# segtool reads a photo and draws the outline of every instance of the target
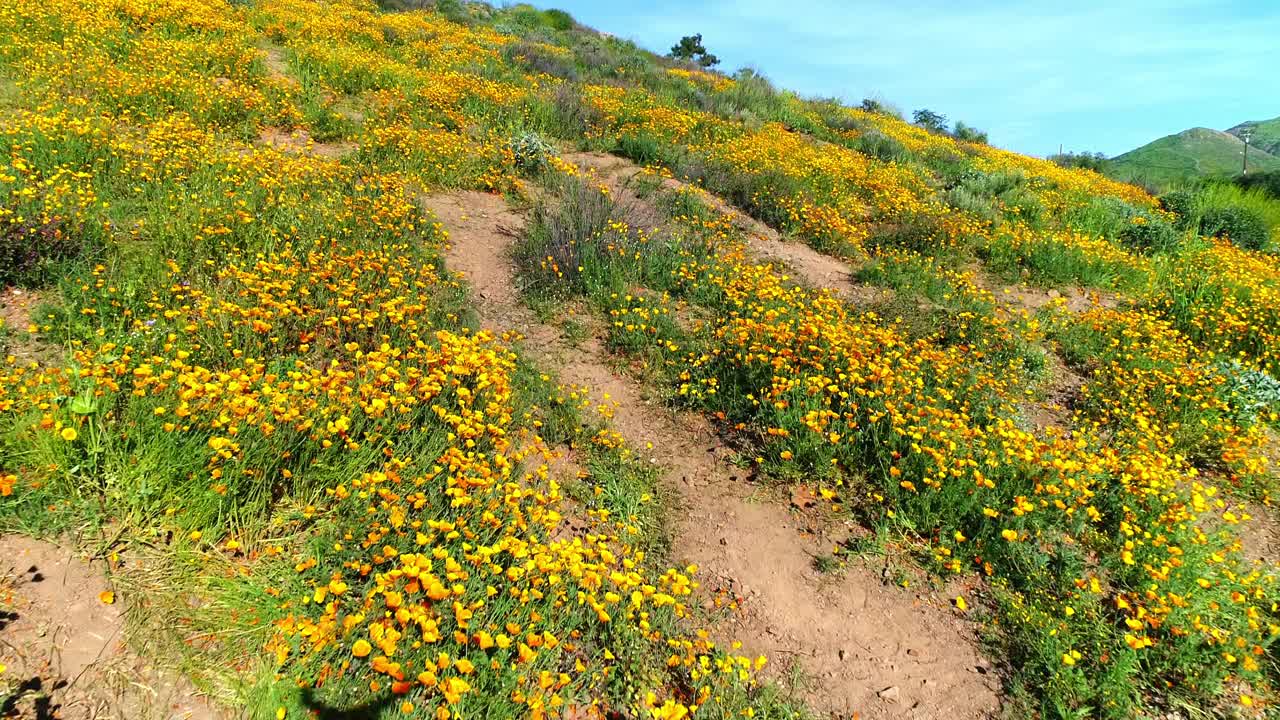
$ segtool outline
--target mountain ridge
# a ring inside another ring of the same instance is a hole
[[[1110,162],[1110,173],[1118,178],[1161,186],[1166,186],[1194,178],[1217,176],[1235,177],[1243,173],[1245,145],[1239,134],[1249,127],[1259,127],[1269,131],[1267,121],[1260,123],[1244,123],[1226,131],[1202,127],[1195,127],[1163,137],[1112,158]],[[1249,171],[1280,171],[1280,159],[1267,148],[1280,148],[1280,117],[1275,122],[1278,142],[1262,144],[1252,140],[1248,149]],[[1268,132],[1263,135],[1269,140],[1271,136]]]

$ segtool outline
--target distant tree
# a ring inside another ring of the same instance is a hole
[[[935,132],[946,132],[947,126],[947,117],[928,109],[918,109],[913,114],[913,119],[916,125]]]
[[[887,110],[884,105],[880,101],[870,98],[864,98],[861,103],[861,109],[867,112],[879,114],[887,114]]]
[[[703,68],[713,67],[721,62],[716,56],[708,52],[703,43],[701,33],[681,38],[680,42],[672,47],[670,56],[679,59],[695,62]]]
[[[988,144],[988,134],[984,131],[979,130],[960,121],[956,121],[952,135],[957,139],[973,143],[984,144]]]
[[[543,12],[544,22],[550,27],[556,30],[562,31],[566,31],[575,27],[577,23],[569,13],[563,10],[555,9],[548,9]]]
[[[1072,151],[1067,153],[1051,155],[1048,159],[1061,167],[1086,169],[1101,173],[1105,172],[1108,166],[1108,161],[1105,155],[1099,152],[1092,153],[1086,152],[1076,153]]]

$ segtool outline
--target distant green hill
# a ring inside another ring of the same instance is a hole
[[[1273,155],[1280,156],[1280,117],[1267,120],[1245,122],[1226,131],[1231,134],[1240,137],[1243,131],[1249,129],[1253,130],[1250,142],[1252,147],[1257,147]]]
[[[1205,128],[1193,128],[1155,141],[1110,160],[1109,174],[1120,179],[1163,187],[1194,177],[1221,176],[1237,176],[1241,171],[1244,142],[1234,134]],[[1251,171],[1280,171],[1280,158],[1252,145],[1249,151],[1249,167]],[[1254,138],[1262,136],[1262,126],[1273,124],[1280,134],[1280,119],[1259,125]]]

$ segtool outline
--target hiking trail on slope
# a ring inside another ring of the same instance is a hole
[[[814,557],[829,552],[835,540],[807,532],[773,491],[750,483],[744,472],[724,462],[729,453],[705,418],[694,413],[678,413],[647,399],[632,380],[612,372],[599,337],[571,346],[558,329],[541,322],[522,303],[511,250],[526,221],[498,195],[461,191],[426,196],[422,201],[450,234],[445,263],[470,283],[484,328],[497,332],[513,330],[525,335],[523,349],[545,370],[557,373],[561,381],[583,386],[615,405],[612,425],[640,455],[649,442],[661,451],[661,458],[647,457],[661,468],[663,487],[678,499],[671,513],[672,564],[698,564],[702,586],[726,589],[743,598],[738,617],[711,628],[718,641],[741,640],[745,654],[769,656],[774,678],[789,665],[801,671],[808,684],[798,694],[816,711],[842,717],[966,720],[993,716],[999,705],[993,666],[974,649],[972,624],[961,620],[941,597],[887,585],[878,572],[854,562],[839,576],[823,575],[813,568]],[[755,249],[789,253],[826,270],[806,280],[853,287],[842,264],[773,237],[759,239]],[[627,161],[596,154],[620,163],[618,170],[629,170]]]

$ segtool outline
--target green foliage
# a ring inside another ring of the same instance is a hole
[[[1067,225],[1075,230],[1091,235],[1098,235],[1121,243],[1131,249],[1146,253],[1168,252],[1180,246],[1182,235],[1177,227],[1162,216],[1144,208],[1138,208],[1115,197],[1092,197],[1070,209],[1064,218]]]
[[[1280,381],[1269,374],[1246,366],[1234,359],[1219,360],[1214,367],[1226,379],[1220,391],[1223,399],[1231,409],[1240,424],[1247,426],[1269,421],[1280,409]]]
[[[984,131],[979,130],[960,121],[956,121],[952,135],[960,140],[973,143],[984,144],[988,144],[988,134]]]
[[[1261,215],[1252,209],[1241,206],[1229,206],[1207,209],[1201,218],[1200,231],[1206,236],[1223,237],[1243,248],[1257,250],[1266,247],[1269,240],[1266,224]]]
[[[1180,189],[1162,195],[1159,199],[1161,208],[1178,216],[1175,226],[1181,230],[1199,227],[1200,217],[1200,207],[1196,193],[1190,190]]]
[[[543,11],[543,23],[553,29],[560,31],[567,31],[573,29],[577,24],[571,14],[563,10],[557,9],[550,9]]]
[[[1118,239],[1127,246],[1145,252],[1165,252],[1175,249],[1178,245],[1181,237],[1172,224],[1162,218],[1143,212],[1136,212],[1129,217],[1128,222],[1119,232]]]
[[[900,118],[901,114],[882,101],[874,98],[864,98],[861,102],[859,106],[863,111],[879,114],[887,115]]]
[[[934,132],[946,132],[948,120],[945,116],[928,109],[919,109],[913,112],[913,122],[919,126]]]
[[[901,142],[877,130],[870,130],[857,136],[849,145],[853,149],[866,155],[888,162],[903,161],[910,155]]]
[[[576,23],[570,14],[562,10],[540,10],[530,5],[521,3],[513,6],[503,11],[500,17],[505,19],[526,30],[534,30],[567,31],[576,27]]]
[[[0,218],[0,288],[8,285],[31,286],[40,286],[56,278],[66,262],[74,260],[86,254],[88,239],[80,233],[58,221],[40,222],[22,219],[21,215],[3,214]]]
[[[1069,152],[1060,154],[1051,155],[1048,159],[1061,167],[1092,170],[1103,174],[1108,168],[1108,161],[1105,155],[1099,152],[1094,153],[1084,152],[1079,153]]]
[[[1025,174],[1020,171],[1003,171],[987,173],[964,169],[944,196],[953,207],[969,209],[977,213],[979,217],[994,219],[1002,218],[1010,220],[1018,218],[1036,228],[1046,219],[1046,210],[1036,195],[1026,184],[1028,180]],[[989,211],[983,209],[983,205],[990,206]]]
[[[1199,189],[1197,196],[1198,207],[1203,215],[1207,215],[1210,211],[1238,208],[1260,220],[1265,227],[1262,242],[1254,247],[1262,247],[1268,244],[1267,237],[1273,240],[1280,239],[1280,202],[1261,189],[1256,188],[1244,190],[1233,184],[1225,183],[1210,183]],[[1249,242],[1256,240],[1256,223],[1244,219],[1245,223],[1254,225],[1253,229],[1244,228],[1245,233],[1251,233]],[[1208,235],[1216,235],[1212,228],[1201,227],[1201,232]]]
[[[548,167],[549,159],[555,152],[554,148],[546,141],[535,133],[525,132],[512,138],[508,143],[508,148],[512,153],[516,166],[522,173],[530,175],[540,173]]]
[[[1237,177],[1234,181],[1236,185],[1245,190],[1259,189],[1280,202],[1280,170],[1268,172],[1253,172]]]
[[[675,45],[671,49],[670,56],[674,58],[694,62],[704,68],[713,67],[721,62],[716,56],[708,52],[703,43],[701,33],[690,36],[685,36]]]

